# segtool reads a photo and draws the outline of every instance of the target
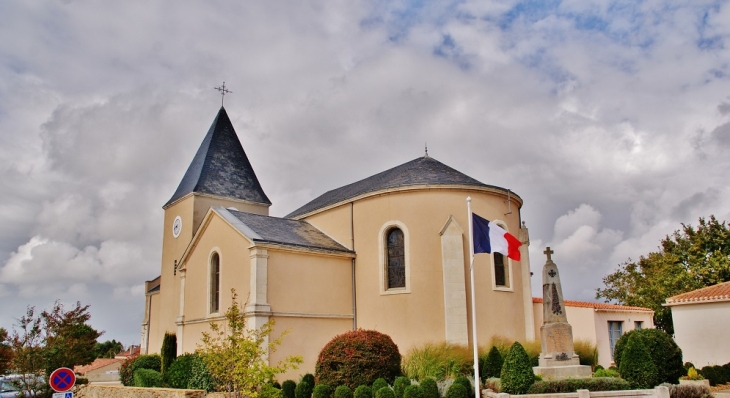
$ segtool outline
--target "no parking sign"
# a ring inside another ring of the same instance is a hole
[[[66,368],[58,368],[52,372],[49,378],[49,386],[55,391],[59,393],[63,393],[68,391],[72,389],[76,381],[76,377],[72,369]],[[54,393],[54,398],[56,395]]]

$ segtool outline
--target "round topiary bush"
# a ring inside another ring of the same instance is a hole
[[[622,378],[629,382],[634,389],[646,389],[654,387],[657,376],[656,368],[647,349],[644,345],[642,340],[638,335],[634,334],[628,340],[622,353],[621,362],[619,368],[619,372]]]
[[[375,398],[395,398],[395,396],[393,390],[389,387],[383,387],[376,391]]]
[[[312,394],[312,398],[328,398],[332,395],[332,391],[330,387],[326,384],[320,383],[315,386]]]
[[[616,343],[614,350],[614,358],[616,366],[620,368],[624,348],[630,336],[637,334],[648,351],[657,372],[657,379],[653,381],[652,385],[657,385],[665,382],[668,383],[677,384],[680,377],[686,374],[682,357],[682,351],[674,341],[670,335],[665,332],[658,329],[643,329],[630,331],[621,336]]]
[[[445,398],[468,398],[469,394],[468,389],[461,384],[457,383],[453,383],[448,389],[445,395]]]
[[[373,398],[372,395],[372,391],[370,387],[366,385],[360,385],[355,389],[354,394],[353,393],[354,398]]]
[[[391,383],[400,374],[401,356],[396,345],[389,336],[373,330],[355,330],[336,336],[321,350],[316,365],[316,377],[318,382],[333,385],[346,385],[351,388],[355,388],[360,385],[368,385],[378,378],[382,378]]]
[[[515,342],[512,346],[504,361],[500,377],[501,381],[501,391],[511,394],[525,394],[535,381],[535,376],[532,367],[531,361],[527,353],[519,342]]]
[[[385,379],[381,378],[377,378],[372,384],[372,391],[376,393],[382,388],[385,387],[389,387],[388,383]]]
[[[292,380],[287,380],[282,383],[282,392],[283,398],[295,398],[295,393],[296,383]]]
[[[474,397],[474,388],[472,384],[468,378],[463,376],[458,376],[454,381],[455,384],[460,384],[467,388],[468,393],[469,397]]]
[[[423,395],[420,387],[416,385],[409,385],[405,387],[403,397],[406,398],[423,398]]]
[[[405,388],[411,385],[411,382],[409,378],[402,376],[400,376],[395,379],[393,386],[393,390],[396,398],[403,398]]]
[[[295,386],[295,398],[310,398],[312,394],[313,388],[309,383],[303,380]]]
[[[191,377],[194,358],[197,354],[184,354],[177,357],[169,366],[167,370],[163,375],[163,379],[166,384],[173,388],[182,389],[188,388],[188,381]]]
[[[133,386],[134,382],[133,378],[135,372],[139,369],[151,369],[160,372],[161,368],[161,360],[160,356],[156,354],[150,355],[141,355],[125,360],[120,367],[120,379],[123,385],[128,386]]]
[[[310,396],[313,391],[314,387],[316,384],[315,380],[315,376],[310,373],[306,373],[306,374],[302,376],[302,380],[300,381],[308,383],[310,387]]]
[[[439,392],[438,385],[435,379],[431,378],[427,378],[422,380],[420,384],[420,388],[422,393],[423,398],[440,398],[440,394]]]
[[[480,373],[480,377],[484,380],[494,377],[500,377],[502,367],[504,360],[499,350],[496,346],[492,346],[488,354],[482,362],[482,368]]]
[[[334,398],[353,398],[353,393],[351,389],[347,386],[341,385],[336,388],[334,392]]]
[[[163,383],[161,372],[151,369],[140,368],[135,371],[133,379],[135,387],[161,387]]]

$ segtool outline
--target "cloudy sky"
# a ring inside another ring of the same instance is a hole
[[[10,1],[0,1],[0,326],[9,328],[29,304],[47,309],[54,300],[91,304],[92,324],[124,344],[138,343],[143,310],[143,281],[159,275],[163,204],[170,198],[221,104],[214,87],[224,82],[233,93],[225,98],[226,108],[272,205],[271,214],[282,216],[321,193],[422,156],[425,141],[432,157],[488,184],[510,188],[526,201],[521,214],[530,229],[534,269],[542,264],[544,246],[553,246],[568,299],[593,300],[602,277],[622,262],[656,249],[661,238],[681,226],[711,214],[730,221],[730,4],[726,1],[588,0],[500,1],[205,1]]]

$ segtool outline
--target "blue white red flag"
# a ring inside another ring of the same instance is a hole
[[[520,254],[519,247],[523,244],[515,237],[506,231],[498,225],[483,218],[472,212],[474,254],[479,253],[489,253],[498,252],[516,261],[520,261]]]

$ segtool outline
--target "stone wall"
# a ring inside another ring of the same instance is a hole
[[[200,390],[167,389],[161,388],[145,388],[101,385],[80,385],[75,387],[74,397],[79,398],[204,398],[206,395],[204,391]]]

